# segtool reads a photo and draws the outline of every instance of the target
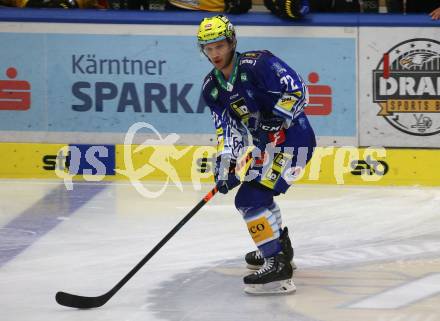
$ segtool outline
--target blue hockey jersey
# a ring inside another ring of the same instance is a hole
[[[305,118],[304,108],[308,102],[308,94],[306,85],[299,75],[283,61],[268,51],[250,51],[252,52],[236,53],[233,70],[230,79],[226,80],[220,71],[214,69],[206,76],[203,86],[203,96],[212,113],[217,133],[218,155],[227,154],[234,154],[239,140],[233,133],[240,130],[242,135],[246,135],[240,127],[245,128],[248,135],[255,137],[259,122],[265,118],[281,117],[284,121],[286,137],[289,141],[289,128],[293,127],[298,119]]]

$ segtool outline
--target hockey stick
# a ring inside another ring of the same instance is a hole
[[[143,266],[146,263],[158,252],[160,248],[164,245],[209,201],[218,191],[217,185],[209,192],[205,196],[169,233],[144,257],[131,271],[110,290],[106,293],[102,295],[94,297],[81,296],[67,293],[65,292],[56,292],[56,301],[61,305],[74,308],[85,309],[95,308],[102,306],[127,283]]]

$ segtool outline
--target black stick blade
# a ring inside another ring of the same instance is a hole
[[[97,297],[90,297],[80,296],[63,292],[57,292],[55,297],[57,302],[61,305],[68,307],[76,308],[81,309],[88,309],[100,307],[106,303],[110,297],[105,294]]]
[[[83,309],[87,309],[96,308],[102,306],[130,280],[132,276],[136,274],[141,268],[146,263],[161,249],[163,245],[167,243],[193,216],[218,192],[218,187],[215,186],[180,222],[152,249],[135,267],[108,292],[100,296],[92,297],[80,296],[63,292],[56,292],[56,301],[61,305],[74,308]]]

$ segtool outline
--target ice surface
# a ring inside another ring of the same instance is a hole
[[[82,295],[99,295],[108,291],[151,250],[170,229],[200,200],[211,186],[203,186],[202,191],[195,191],[187,184],[183,192],[171,187],[158,199],[145,199],[129,183],[77,183],[70,192],[59,182],[20,180],[2,180],[0,186],[0,320],[5,321],[135,321],[139,320],[202,321],[265,321],[292,320],[351,321],[440,321],[440,188],[317,186],[297,186],[276,199],[282,210],[284,222],[293,234],[297,269],[294,279],[298,289],[296,295],[252,297],[243,293],[242,278],[247,272],[242,256],[254,247],[242,219],[233,206],[234,191],[227,195],[218,195],[197,214],[103,307],[93,310],[77,310],[59,306],[54,299],[55,293],[61,290]],[[150,183],[147,188],[160,189],[160,184]]]

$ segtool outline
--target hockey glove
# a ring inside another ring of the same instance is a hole
[[[264,152],[268,143],[275,143],[275,145],[284,142],[284,131],[283,131],[285,120],[280,117],[272,116],[274,117],[265,118],[261,119],[258,125],[257,139],[255,141],[255,146],[259,148],[261,152]],[[278,140],[282,137],[282,141]]]
[[[259,127],[260,131],[264,132],[269,133],[279,132],[283,127],[284,121],[284,119],[280,117],[273,117],[269,118],[261,119],[259,123]]]
[[[220,193],[225,194],[230,190],[231,190],[240,184],[240,180],[237,177],[235,173],[236,161],[228,157],[223,157],[219,156],[216,162],[215,175],[215,179],[217,187]]]

